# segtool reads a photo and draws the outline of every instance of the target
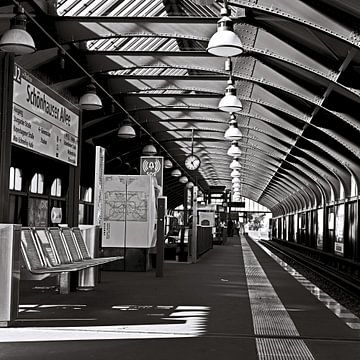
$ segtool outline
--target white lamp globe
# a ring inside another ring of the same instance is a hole
[[[218,105],[218,109],[222,111],[232,113],[236,113],[242,111],[243,107],[241,101],[237,98],[236,93],[236,89],[232,81],[233,80],[228,80],[228,85],[225,90],[225,94],[221,99]]]
[[[172,161],[168,159],[167,158],[164,162],[164,167],[168,169],[173,167]]]
[[[180,177],[181,175],[181,171],[178,169],[174,169],[173,171],[172,169],[171,176],[177,177]]]
[[[217,26],[217,31],[211,38],[208,44],[207,51],[211,54],[218,56],[224,57],[228,57],[237,56],[243,53],[243,46],[239,38],[235,33],[233,29],[233,21],[227,16],[229,11],[225,8],[222,8],[221,11],[222,18],[218,21]]]
[[[242,133],[238,128],[238,123],[237,123],[235,115],[232,114],[231,119],[229,123],[229,128],[225,131],[224,138],[227,140],[233,141],[234,140],[239,140],[243,137]]]
[[[234,157],[238,157],[241,156],[242,153],[238,145],[237,141],[232,141],[231,146],[228,150],[227,153],[227,155]]]
[[[188,178],[186,176],[182,176],[179,178],[179,182],[185,184],[188,182]]]
[[[230,175],[231,175],[231,177],[235,178],[241,176],[241,174],[239,170],[236,169],[232,171]]]
[[[236,169],[241,169],[241,165],[237,158],[235,158],[230,164],[229,168],[233,170]]]

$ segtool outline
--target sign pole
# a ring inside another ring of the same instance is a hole
[[[192,263],[196,263],[197,261],[197,216],[198,218],[197,211],[197,207],[198,187],[194,185],[193,189],[192,204],[192,241],[191,243]]]
[[[157,228],[156,257],[156,277],[163,277],[164,259],[164,252],[165,230],[165,222],[166,206],[166,202],[167,198],[162,196],[158,198]]]

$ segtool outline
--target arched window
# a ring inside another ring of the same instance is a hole
[[[84,194],[84,198],[83,201],[88,202],[92,202],[92,188],[90,187],[86,189]]]
[[[352,173],[351,176],[351,196],[354,197],[352,196],[357,196],[357,194],[358,192],[356,179]]]
[[[44,175],[36,172],[32,178],[30,186],[30,192],[34,193],[43,194],[44,190]]]
[[[61,197],[62,188],[61,183],[61,179],[59,178],[55,178],[52,184],[51,189],[51,196]]]
[[[11,167],[10,170],[9,188],[10,190],[14,190],[21,191],[22,189],[22,171],[18,168]]]

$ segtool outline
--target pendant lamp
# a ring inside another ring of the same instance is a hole
[[[229,10],[226,8],[221,8],[221,18],[217,24],[217,29],[216,33],[212,36],[208,44],[207,51],[211,54],[218,56],[224,57],[228,57],[237,56],[243,53],[243,46],[240,39],[234,31],[233,26],[233,22],[229,16]]]
[[[236,120],[236,116],[233,114],[231,114],[231,119],[229,122],[229,127],[226,131],[224,135],[224,138],[227,140],[233,141],[234,140],[239,140],[242,138],[242,134],[241,132],[238,128],[238,124]]]
[[[96,87],[92,79],[91,81],[86,87],[86,92],[80,97],[79,101],[79,105],[81,109],[86,110],[98,110],[102,108],[102,102],[100,98],[96,93]]]
[[[1,37],[0,42],[0,48],[2,51],[15,53],[13,54],[17,55],[21,55],[28,54],[35,52],[36,50],[34,41],[31,35],[27,32],[26,27],[27,18],[24,12],[24,8],[22,6],[18,6],[17,13],[15,17],[11,19],[11,25],[10,29],[6,31]]]
[[[236,141],[232,141],[231,146],[228,150],[227,153],[227,155],[234,157],[238,157],[241,156],[241,152],[242,153],[239,147],[238,146],[238,142]]]
[[[222,111],[232,113],[236,113],[242,111],[243,107],[241,101],[237,98],[236,93],[236,89],[231,78],[227,82],[228,85],[225,90],[225,94],[218,104],[218,109]]]

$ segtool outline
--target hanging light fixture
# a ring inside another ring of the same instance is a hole
[[[236,120],[236,116],[233,114],[232,113],[230,119],[229,123],[229,127],[226,131],[224,135],[224,139],[232,141],[233,140],[239,140],[242,138],[242,134],[240,130],[238,128],[238,124]]]
[[[229,167],[231,167],[229,168],[233,170],[236,169],[241,169],[242,166],[241,165],[238,158],[234,158],[232,162],[231,162]]]
[[[238,142],[236,141],[232,141],[231,143],[231,147],[228,149],[227,154],[228,155],[233,157],[237,157],[241,156],[241,152],[242,153],[239,147],[238,146]]]
[[[173,167],[173,164],[171,160],[167,159],[164,161],[164,167],[168,169]]]
[[[86,110],[98,110],[102,108],[102,102],[100,98],[96,93],[96,87],[94,82],[92,78],[91,81],[86,87],[86,92],[80,97],[79,101],[79,105],[81,109]]]
[[[130,120],[129,119],[125,119],[122,124],[119,128],[117,134],[118,137],[122,139],[131,139],[136,137],[136,133],[134,129],[131,124]]]
[[[155,155],[157,154],[157,150],[155,146],[151,143],[150,143],[146,145],[145,145],[143,149],[142,150],[142,154],[148,156]]]
[[[34,41],[31,35],[27,32],[26,27],[27,18],[24,12],[24,9],[21,5],[16,8],[16,16],[11,19],[11,26],[9,30],[5,31],[0,40],[0,48],[2,51],[15,53],[13,54],[17,55],[21,55],[28,54],[35,52],[36,50]]]
[[[186,184],[186,188],[190,189],[194,187],[194,183],[190,181]]]
[[[179,182],[185,184],[188,182],[188,178],[186,176],[182,176],[179,178]]]
[[[237,177],[241,176],[241,174],[239,170],[238,169],[234,169],[231,173],[231,175],[230,173],[231,177]]]
[[[230,12],[226,5],[221,10],[221,19],[217,23],[217,31],[211,38],[208,44],[207,51],[211,54],[218,56],[226,57],[237,56],[243,53],[243,46],[240,39],[234,31],[233,26],[233,21],[229,18]]]
[[[241,182],[239,178],[233,178],[232,180],[232,184],[240,184]]]
[[[236,113],[242,111],[243,107],[241,101],[237,98],[236,93],[236,89],[233,82],[232,78],[230,78],[227,82],[228,85],[225,90],[225,94],[224,96],[220,101],[218,105],[218,109],[225,112],[232,113]]]
[[[181,171],[178,169],[174,169],[173,171],[172,169],[171,176],[177,177],[180,177],[181,175]]]

